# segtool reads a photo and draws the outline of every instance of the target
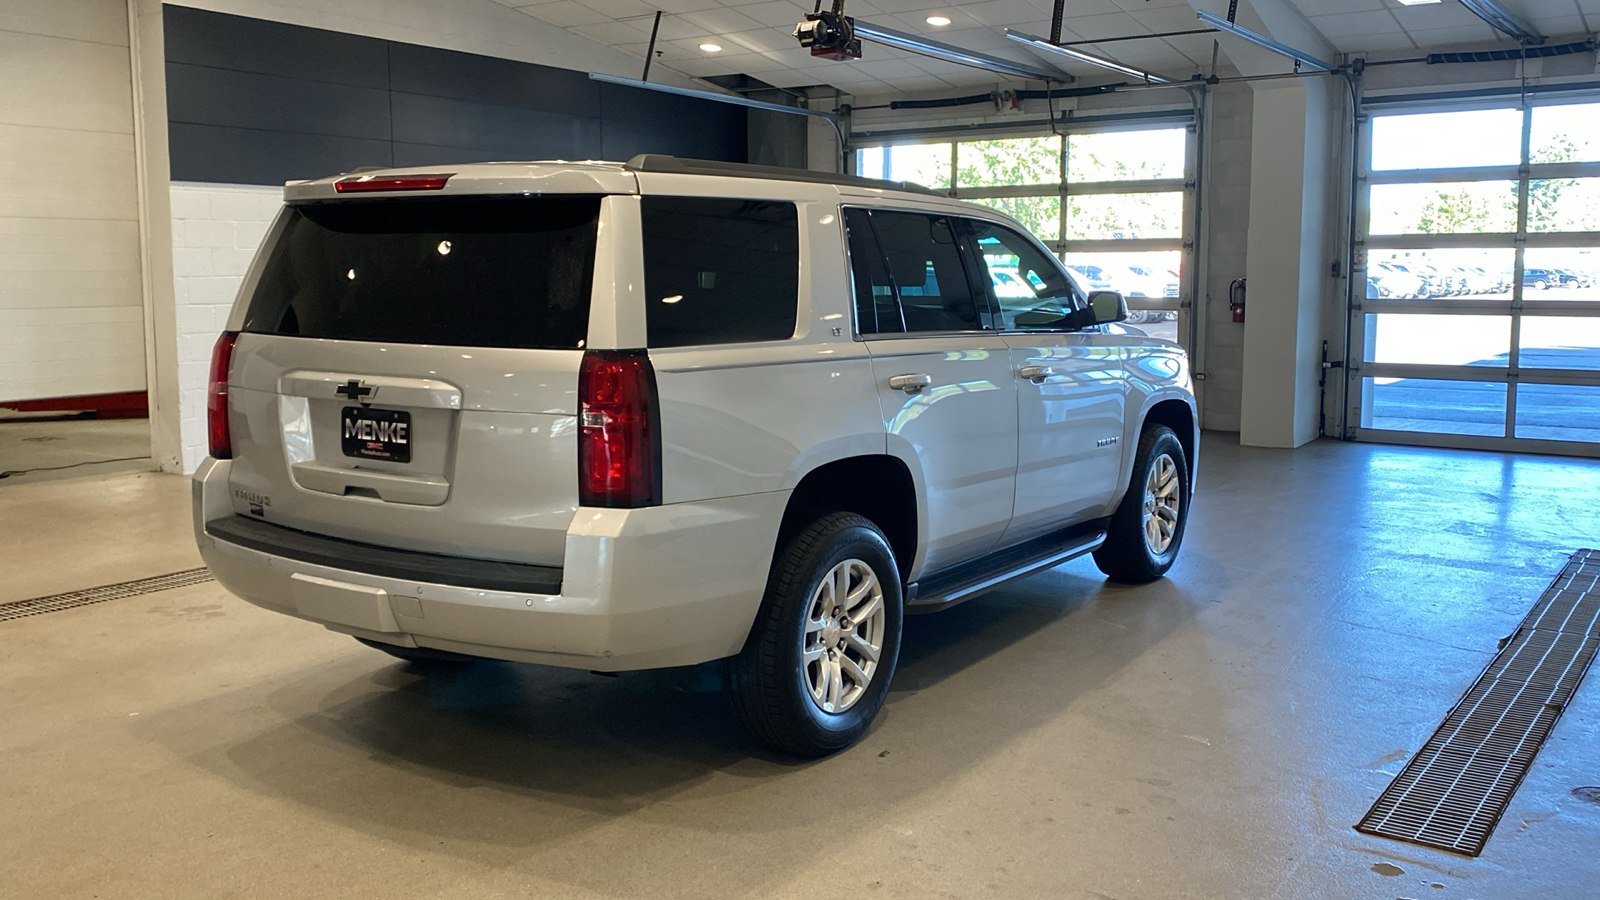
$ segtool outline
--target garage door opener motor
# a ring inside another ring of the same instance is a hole
[[[855,34],[853,18],[844,15],[844,0],[835,0],[831,11],[822,10],[822,0],[817,0],[813,13],[797,24],[793,36],[797,38],[801,46],[810,50],[812,56],[842,61],[860,59],[862,55],[861,41]]]

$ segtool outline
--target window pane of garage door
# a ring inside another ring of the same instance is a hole
[[[1392,114],[1374,117],[1372,133],[1372,171],[1415,169],[1514,166],[1520,161],[1521,112],[1513,108],[1425,113]]]
[[[1416,378],[1366,378],[1366,398],[1372,411],[1367,427],[1383,430],[1495,437],[1505,435],[1507,386],[1502,383]]]
[[[1061,178],[1061,138],[1057,136],[963,142],[957,147],[957,186],[962,187],[985,187],[1027,185],[1057,185]]]
[[[1516,181],[1483,181],[1410,184],[1378,184],[1371,188],[1371,234],[1379,235],[1510,233],[1516,231],[1518,203]]]
[[[1600,385],[1528,384],[1519,386],[1516,419],[1516,436],[1520,438],[1585,442],[1600,442]]]
[[[907,182],[938,189],[951,188],[951,144],[943,143],[902,145],[861,149],[857,153],[857,174],[870,178]]]
[[[1600,103],[1576,103],[1538,107],[1533,110],[1531,134],[1531,163],[1592,162],[1600,161]]]
[[[1514,248],[1500,249],[1440,249],[1374,250],[1369,255],[1366,276],[1366,300],[1447,301],[1456,298],[1475,300],[1497,300],[1509,303],[1512,296],[1515,256]]]
[[[1183,231],[1183,215],[1185,194],[1180,192],[1129,194],[1100,194],[1069,197],[1067,236],[1068,240],[1117,240],[1181,238]]]
[[[1391,313],[1366,316],[1369,347],[1367,362],[1441,366],[1506,367],[1509,363],[1512,318],[1508,315],[1438,315]],[[1438,402],[1446,404],[1447,398],[1440,397]]]
[[[1184,178],[1187,128],[1169,128],[1147,130],[1117,131],[1070,135],[1068,147],[1068,180],[1077,183]]]

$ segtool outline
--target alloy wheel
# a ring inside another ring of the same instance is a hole
[[[1152,555],[1161,556],[1170,548],[1176,536],[1182,501],[1177,464],[1170,455],[1163,453],[1154,460],[1148,470],[1144,494],[1142,521],[1145,543]]]
[[[837,563],[817,585],[808,604],[802,643],[802,665],[809,696],[823,712],[837,714],[847,711],[864,696],[878,668],[884,641],[887,621],[883,585],[871,566],[858,558]]]

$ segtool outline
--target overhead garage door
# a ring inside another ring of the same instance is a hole
[[[1357,264],[1364,264],[1365,289],[1354,298],[1352,313],[1351,435],[1378,441],[1600,455],[1600,102],[1568,98],[1535,100],[1524,108],[1508,99],[1446,109],[1369,107],[1357,220],[1366,226]]]
[[[1086,288],[1116,290],[1128,297],[1132,325],[1155,336],[1187,343],[1189,330],[1178,321],[1190,263],[1186,256],[1192,192],[1186,188],[1194,156],[1192,130],[1186,123],[1125,122],[1068,125],[1062,133],[949,142],[914,141],[858,149],[855,158],[857,175],[916,183],[948,192],[954,197],[991,206],[1017,219],[1060,255]]]

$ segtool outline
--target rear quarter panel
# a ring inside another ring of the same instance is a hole
[[[805,185],[644,173],[639,177],[643,195],[746,197],[796,203],[799,220],[799,275],[796,332],[789,341],[652,349],[650,354],[657,378],[663,441],[663,499],[670,504],[792,489],[808,472],[830,461],[853,456],[885,454],[887,441],[877,407],[870,358],[864,346],[852,338],[849,311],[850,283],[842,241],[837,192],[829,185]]]

